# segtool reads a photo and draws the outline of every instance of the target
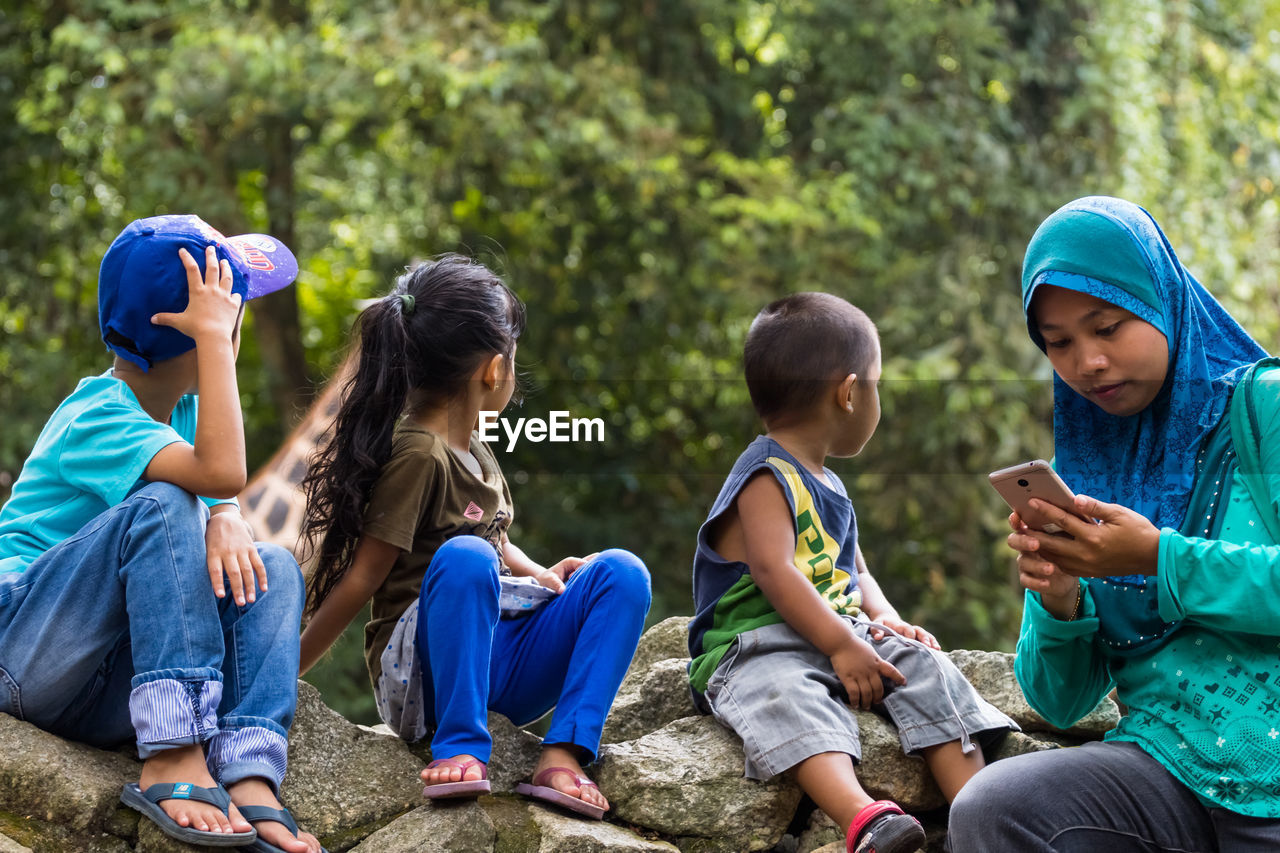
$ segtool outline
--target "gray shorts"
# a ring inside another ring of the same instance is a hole
[[[861,757],[857,720],[847,703],[847,695],[827,657],[785,623],[750,630],[738,636],[709,680],[705,696],[715,718],[742,737],[746,759],[745,775],[752,779],[765,780],[814,755],[829,752],[847,752],[857,763]],[[973,748],[972,737],[984,743],[1007,731],[1019,729],[1014,722],[979,695],[945,654],[889,631],[879,642],[871,639],[872,622],[850,619],[855,633],[907,677],[907,684],[886,691],[882,708],[898,730],[904,753],[914,754],[927,747],[955,741],[963,743],[966,752]]]

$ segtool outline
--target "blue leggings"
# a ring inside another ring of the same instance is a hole
[[[479,537],[461,536],[448,540],[435,555],[426,572],[420,592],[416,647],[424,665],[423,691],[428,722],[435,720],[432,754],[440,759],[466,753],[488,762],[493,747],[486,723],[488,709],[502,714],[521,726],[556,708],[545,743],[575,745],[590,760],[597,754],[603,724],[635,651],[651,599],[649,573],[639,558],[625,550],[609,549],[568,577],[564,591],[530,616],[502,619],[499,610],[498,557],[493,547]]]

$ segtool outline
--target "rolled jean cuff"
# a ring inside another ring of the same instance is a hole
[[[144,761],[164,749],[206,742],[218,732],[217,709],[222,697],[221,675],[215,679],[184,680],[168,677],[136,679],[129,700],[130,717],[136,733],[138,754]]]
[[[287,738],[279,726],[265,720],[254,720],[250,723],[244,718],[229,718],[224,721],[224,726],[208,744],[207,763],[211,774],[220,784],[227,786],[251,777],[262,778],[270,784],[277,794],[287,769]]]

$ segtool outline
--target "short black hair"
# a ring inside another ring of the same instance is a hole
[[[820,292],[801,292],[778,300],[765,307],[752,322],[744,347],[744,372],[751,399],[758,414],[766,422],[783,414],[804,414],[815,404],[830,382],[840,380],[850,374],[865,375],[878,350],[878,335],[875,325],[864,312],[840,297]]]

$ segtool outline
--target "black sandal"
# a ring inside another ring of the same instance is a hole
[[[257,805],[238,806],[241,816],[252,824],[267,821],[277,822],[286,827],[297,838],[299,829],[289,810],[284,808],[278,809],[267,806]],[[266,841],[259,837],[245,849],[254,853],[285,853],[282,849]],[[327,853],[326,849],[321,847],[322,853]]]
[[[253,843],[257,836],[256,829],[238,833],[210,832],[182,826],[160,807],[159,802],[172,799],[192,800],[215,806],[225,815],[229,814],[231,800],[227,790],[220,785],[210,788],[201,787],[190,783],[164,783],[151,785],[144,793],[137,783],[129,783],[123,787],[120,799],[126,805],[140,812],[155,823],[166,835],[190,844],[226,847],[237,847]]]

